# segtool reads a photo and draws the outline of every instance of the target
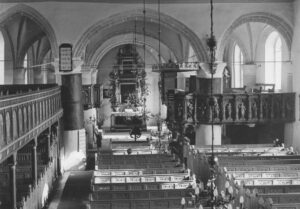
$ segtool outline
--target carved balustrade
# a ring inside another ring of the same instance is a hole
[[[63,112],[61,104],[61,92],[60,87],[56,86],[55,87],[35,90],[26,93],[15,95],[2,95],[0,101],[0,163],[17,150],[21,148],[47,128],[49,127],[61,117]]]
[[[185,95],[181,94],[175,94],[174,99],[176,101],[168,103],[168,107],[173,105],[174,110],[173,115],[168,110],[168,119],[173,118],[177,124],[183,124],[187,123],[194,124],[209,124],[213,122],[217,124],[241,124],[260,123],[293,122],[295,119],[295,93],[268,93],[246,94],[214,94],[211,100],[209,95],[201,95],[189,94]]]
[[[20,84],[16,84],[12,85],[0,85],[0,96],[13,95],[25,93],[33,91],[48,89],[56,86],[56,84]]]
[[[82,94],[83,106],[85,110],[91,108],[95,107],[99,108],[101,104],[101,89],[102,89],[100,84],[95,84],[93,85],[83,85],[82,88]]]

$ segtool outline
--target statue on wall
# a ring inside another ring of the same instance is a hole
[[[252,118],[255,119],[257,118],[257,105],[255,101],[252,103],[251,109],[252,113]]]
[[[194,103],[192,99],[191,99],[187,101],[187,119],[193,119],[194,107]]]
[[[225,114],[225,118],[228,120],[232,120],[232,107],[231,102],[228,102],[228,104],[226,106]]]
[[[215,120],[219,120],[219,117],[220,109],[217,101],[216,100],[213,108],[214,112],[214,118]]]
[[[239,119],[240,119],[244,120],[245,118],[246,111],[246,107],[242,101],[241,104],[239,106]]]
[[[227,89],[231,88],[231,74],[229,68],[226,66],[223,71],[223,89]]]

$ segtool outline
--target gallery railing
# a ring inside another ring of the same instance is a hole
[[[4,95],[0,96],[0,163],[17,150],[26,145],[31,140],[38,135],[48,127],[49,127],[61,117],[63,112],[61,104],[61,89],[57,86],[53,86],[48,88],[37,88],[34,90],[28,91],[24,93],[20,93],[11,95]]]
[[[264,93],[242,94],[217,94],[213,95],[213,105],[209,104],[210,96],[208,95],[202,95],[178,93],[168,97],[168,114],[167,119],[169,123],[173,123],[182,124],[186,123],[195,124],[210,124],[212,121],[216,124],[241,124],[279,122],[293,122],[295,119],[295,93]]]

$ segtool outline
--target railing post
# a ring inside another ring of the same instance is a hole
[[[259,120],[263,120],[263,107],[262,96],[263,95],[259,94]]]
[[[32,161],[32,183],[34,187],[37,185],[38,178],[37,171],[37,166],[38,168],[37,163],[37,137],[35,137],[33,141],[32,152],[32,159],[31,157]]]
[[[47,139],[47,162],[48,160],[47,164],[52,161],[51,148],[51,127],[49,127],[49,133],[46,135]]]
[[[10,161],[9,167],[10,165],[10,179],[11,197],[11,208],[13,209],[17,209],[17,196],[16,179],[16,174],[17,156],[17,152],[16,152],[10,157],[9,161]]]

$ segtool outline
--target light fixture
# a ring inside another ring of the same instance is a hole
[[[219,192],[217,187],[214,183],[216,179],[216,166],[218,163],[218,159],[214,153],[214,114],[211,120],[212,143],[211,144],[211,156],[209,160],[211,175],[207,185],[210,198],[206,204],[213,209],[232,209],[232,202],[234,199],[232,186],[230,186],[228,179],[225,184],[225,191],[221,191]],[[210,29],[210,35],[207,40],[207,45],[209,49],[209,70],[211,75],[209,105],[213,111],[215,104],[217,100],[213,95],[213,83],[214,75],[216,71],[217,64],[215,58],[216,47],[217,43],[214,34],[213,28],[214,24],[213,19],[213,0],[210,0],[210,18],[211,22]]]
[[[160,0],[158,0],[158,64],[159,80],[158,84],[159,90],[159,100],[158,125],[158,133],[159,147],[159,151],[161,147],[161,135],[162,127],[161,114],[162,104],[164,96],[164,83],[163,85],[164,80],[162,77],[163,75],[161,71],[161,27],[160,23],[161,19],[160,10]]]

